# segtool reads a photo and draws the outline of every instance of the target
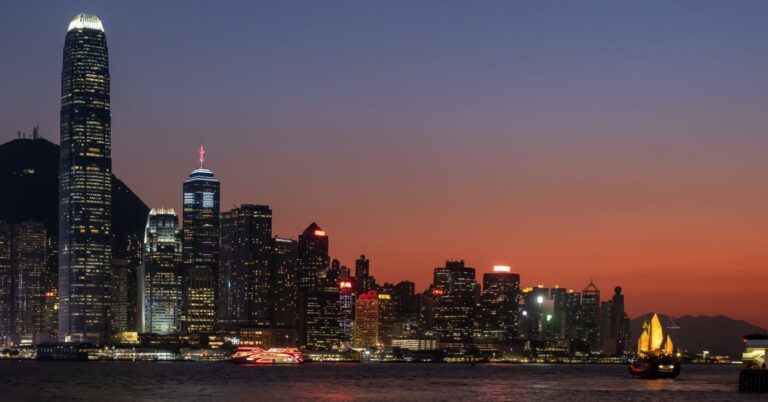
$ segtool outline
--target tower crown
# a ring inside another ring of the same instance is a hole
[[[98,30],[104,32],[103,25],[101,21],[96,15],[82,13],[77,15],[71,20],[67,30],[68,32],[74,29],[89,29]]]

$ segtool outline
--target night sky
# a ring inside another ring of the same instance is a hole
[[[366,253],[378,282],[413,279],[421,290],[431,281],[432,270],[448,259],[463,259],[480,274],[503,262],[521,273],[523,285],[561,286],[581,290],[592,278],[607,298],[617,284],[624,288],[631,317],[653,310],[671,314],[724,314],[768,327],[765,298],[768,276],[768,2],[760,1],[579,1],[380,1],[234,2],[146,1],[117,2],[52,0],[0,2],[0,142],[39,124],[43,136],[57,143],[62,48],[69,19],[82,11],[100,16],[108,37],[112,79],[113,170],[149,205],[181,208],[181,184],[197,163],[197,149],[204,141],[208,166],[222,182],[222,211],[241,203],[269,204],[274,210],[274,233],[294,237],[314,220],[330,234],[331,255],[351,267],[359,253]]]

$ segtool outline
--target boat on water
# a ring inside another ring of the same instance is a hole
[[[302,352],[295,348],[272,348],[265,350],[258,347],[253,347],[239,346],[231,357],[231,361],[238,364],[298,364],[303,362]]]
[[[680,362],[674,352],[674,345],[669,334],[665,337],[657,314],[654,313],[649,323],[643,322],[643,331],[638,341],[637,358],[630,363],[629,370],[630,374],[637,377],[650,379],[663,378],[675,378],[680,374],[681,368]]]
[[[768,335],[764,334],[752,334],[744,337],[744,343],[745,349],[742,355],[742,360],[745,368],[754,369],[766,368],[766,351],[768,351]]]

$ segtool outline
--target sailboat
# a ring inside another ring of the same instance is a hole
[[[665,337],[657,314],[654,313],[649,323],[644,321],[643,326],[643,331],[638,339],[637,348],[637,359],[631,362],[629,369],[631,375],[643,378],[674,378],[679,375],[681,368],[680,363],[674,353],[674,345],[669,334]]]

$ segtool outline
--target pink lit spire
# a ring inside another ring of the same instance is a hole
[[[199,151],[199,155],[200,169],[203,169],[205,150],[204,151],[204,146],[201,144]]]

